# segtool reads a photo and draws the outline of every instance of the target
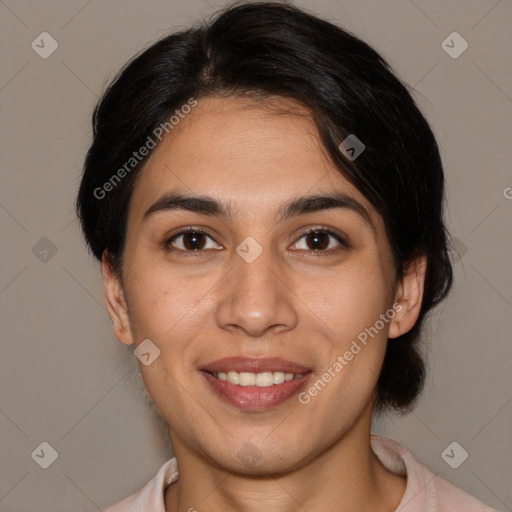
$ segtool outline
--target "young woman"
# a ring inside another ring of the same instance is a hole
[[[106,305],[118,340],[134,348],[148,393],[167,422],[174,455],[143,489],[110,508],[108,512],[265,511],[471,512],[492,510],[476,499],[434,475],[397,442],[370,433],[372,415],[389,409],[409,411],[422,389],[425,371],[417,346],[426,314],[447,295],[453,280],[443,216],[444,187],[442,163],[433,133],[407,90],[375,50],[348,32],[294,7],[273,2],[233,5],[207,24],[165,37],[130,62],[112,83],[94,112],[94,141],[88,153],[76,206],[86,240],[102,267]]]

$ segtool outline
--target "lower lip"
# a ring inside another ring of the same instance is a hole
[[[224,400],[240,409],[254,411],[259,411],[274,407],[279,405],[299,392],[300,388],[303,387],[312,374],[311,370],[299,378],[295,378],[290,381],[286,381],[281,384],[266,387],[252,386],[242,386],[221,380],[204,371],[201,371],[213,391],[217,393]]]

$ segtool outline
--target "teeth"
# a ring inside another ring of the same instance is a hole
[[[296,378],[302,377],[302,374],[297,374],[281,372],[265,372],[257,373],[228,371],[230,372],[222,372],[214,373],[213,375],[222,381],[226,381],[236,385],[244,386],[250,386],[269,387],[269,386],[281,384],[286,381],[290,381]]]
[[[273,384],[274,377],[273,376],[273,372],[266,372],[262,373],[258,373],[256,376],[255,381],[256,386],[265,387],[272,386]]]
[[[239,374],[240,373],[236,372],[231,371],[233,372],[228,372],[226,381],[227,380],[230,380],[228,381],[235,384],[239,384],[240,382],[239,378]]]
[[[285,373],[283,372],[273,372],[273,384],[282,384],[285,380]]]
[[[256,374],[252,373],[240,372],[239,375],[239,385],[244,386],[254,386],[256,383]]]

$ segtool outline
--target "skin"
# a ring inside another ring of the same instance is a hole
[[[122,284],[109,267],[105,252],[102,264],[105,300],[117,339],[134,347],[148,337],[160,350],[160,355],[149,367],[138,362],[147,390],[167,422],[180,476],[165,492],[166,511],[209,510],[280,511],[394,511],[404,495],[406,479],[389,472],[371,451],[370,440],[373,394],[388,341],[411,329],[418,317],[423,291],[425,260],[419,257],[401,279],[396,279],[382,219],[359,191],[333,166],[321,144],[315,127],[306,110],[290,100],[276,99],[270,106],[235,98],[200,98],[197,106],[165,137],[149,159],[134,190],[129,209]],[[309,382],[314,383],[367,327],[374,325],[379,316],[398,302],[403,309],[305,406],[295,396],[277,407],[259,412],[245,412],[221,400],[208,386],[198,369],[205,363],[228,356],[279,357],[307,365],[315,372]],[[286,201],[306,194],[344,192],[367,208],[375,230],[352,210],[337,208],[299,215],[276,223],[275,213]],[[196,195],[204,194],[232,204],[233,218],[224,219],[184,210],[160,211],[143,222],[143,214],[163,193],[173,190]],[[165,241],[188,226],[204,228],[209,234],[198,239],[203,251],[193,251],[185,236],[179,236],[165,249]],[[302,236],[308,227],[330,228],[348,239],[351,248],[346,248],[333,237],[325,234],[315,255],[315,240]],[[262,246],[263,253],[250,265],[236,253],[236,247],[249,235]],[[236,454],[251,442],[261,456],[250,466]]]

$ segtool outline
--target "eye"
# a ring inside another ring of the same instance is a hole
[[[299,243],[304,240],[306,247],[300,248],[299,249],[308,251],[313,253],[322,252],[335,252],[336,249],[333,249],[331,242],[333,239],[338,242],[338,247],[340,245],[346,248],[349,248],[349,244],[339,235],[331,230],[324,228],[310,228],[300,238]],[[335,243],[334,247],[336,247]]]
[[[216,250],[222,249],[222,246],[216,245],[212,237],[205,231],[199,228],[190,227],[180,232],[165,240],[164,245],[167,250],[194,253],[213,249]],[[311,228],[306,231],[295,245],[295,248],[301,242],[305,242],[306,247],[299,248],[299,250],[304,250],[313,253],[328,252],[326,253],[336,252],[336,243],[346,248],[350,247],[346,240],[335,232],[326,228]],[[208,239],[213,243],[208,246]],[[334,239],[334,248],[331,244]]]
[[[221,246],[213,247],[212,246],[208,247],[208,243],[204,238],[208,238],[213,241],[213,239],[203,230],[196,228],[188,228],[185,230],[181,231],[165,241],[164,244],[166,248],[172,247],[168,250],[179,250],[187,252],[193,252],[211,249],[222,248]]]

